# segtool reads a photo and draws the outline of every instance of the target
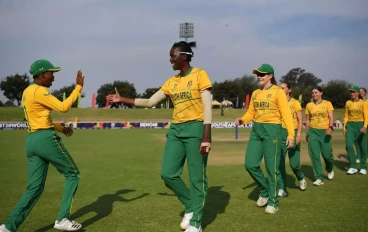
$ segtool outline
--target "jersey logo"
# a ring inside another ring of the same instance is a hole
[[[267,97],[268,101],[271,97],[272,99],[272,94],[268,94]]]
[[[178,89],[177,88],[177,84],[174,84],[173,89],[174,90]]]
[[[192,85],[192,81],[189,81],[187,85],[187,88],[190,89],[191,89]]]
[[[324,106],[322,106],[322,109],[326,109],[326,107]]]

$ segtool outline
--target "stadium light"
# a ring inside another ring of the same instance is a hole
[[[179,38],[185,38],[185,41],[188,42],[188,38],[193,38],[194,36],[194,25],[195,24],[186,22],[187,23],[180,23],[179,29]]]

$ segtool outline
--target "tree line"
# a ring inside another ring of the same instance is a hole
[[[322,85],[322,80],[311,73],[301,68],[295,68],[290,70],[287,74],[278,79],[278,83],[287,82],[291,85],[292,90],[292,94],[297,100],[301,96],[302,107],[311,101],[311,89],[316,86],[321,86],[323,90],[323,98],[332,102],[334,108],[343,108],[346,102],[350,97],[348,90],[353,84],[343,80],[332,80]],[[212,91],[213,99],[221,102],[225,99],[232,102],[234,107],[241,108],[247,95],[252,93],[255,89],[259,88],[258,85],[257,77],[253,75],[244,75],[244,76],[219,82],[214,82]],[[127,81],[115,81],[111,83],[102,84],[97,91],[96,102],[97,107],[102,108],[106,106],[105,96],[115,92],[115,88],[126,97],[135,98],[150,98],[160,87],[147,88],[144,93],[137,93],[134,84]],[[31,82],[30,78],[25,74],[22,75],[17,74],[5,77],[0,83],[0,88],[4,95],[9,100],[4,103],[0,101],[0,106],[20,106],[21,102],[21,97],[24,90]],[[63,100],[64,92],[66,97],[70,95],[76,84],[72,84],[51,92],[60,100]],[[164,101],[158,104],[157,108],[164,107]],[[75,109],[77,106],[77,101],[72,105]],[[172,102],[169,101],[170,107],[172,107]],[[110,107],[118,107],[115,105],[110,105]],[[82,93],[82,99],[86,95]]]

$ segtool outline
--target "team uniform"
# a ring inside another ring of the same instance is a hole
[[[299,181],[303,180],[304,176],[301,170],[300,165],[300,144],[296,144],[296,135],[294,142],[294,147],[287,150],[286,141],[288,133],[284,121],[282,121],[281,139],[281,150],[279,170],[278,177],[278,188],[286,191],[287,182],[287,178],[286,174],[285,165],[286,154],[288,153],[290,165],[295,175]],[[298,125],[297,112],[301,112],[302,108],[300,104],[297,100],[293,98],[288,98],[288,105],[292,116],[293,124],[295,130],[295,134],[297,134],[299,123]]]
[[[358,158],[361,162],[360,167],[362,169],[366,169],[367,142],[366,134],[361,133],[360,131],[362,127],[367,127],[368,121],[368,108],[366,103],[361,99],[357,101],[348,100],[345,105],[345,110],[344,125],[346,146],[346,150],[349,158],[350,168],[357,169],[356,159],[354,149],[354,143],[357,142],[357,153],[362,156]]]
[[[208,188],[208,184],[206,172],[207,162],[207,156],[202,156],[199,150],[204,131],[204,123],[203,125],[204,114],[201,93],[205,89],[212,88],[211,82],[205,70],[194,67],[192,67],[185,76],[181,77],[179,74],[172,77],[161,87],[161,91],[166,95],[170,97],[174,105],[173,119],[166,135],[167,139],[164,151],[161,176],[164,181],[166,186],[174,192],[185,208],[185,213],[194,213],[190,221],[190,225],[200,229],[202,223],[203,211]],[[185,159],[187,159],[190,183],[190,190],[180,177],[183,171]]]
[[[308,147],[309,153],[314,171],[316,179],[323,181],[322,168],[320,157],[321,153],[325,163],[327,172],[330,173],[333,171],[333,159],[331,140],[331,136],[326,135],[326,131],[329,127],[329,119],[328,112],[334,110],[334,109],[330,101],[323,100],[319,103],[309,102],[306,107],[305,114],[309,115],[310,121],[309,128],[307,133],[308,139]]]
[[[281,142],[281,125],[282,119],[285,123],[287,128],[287,137],[294,139],[294,129],[293,122],[288,104],[286,95],[282,89],[272,84],[269,88],[255,90],[252,94],[249,108],[246,113],[241,119],[243,124],[253,120],[253,128],[250,135],[245,157],[245,168],[256,182],[260,189],[260,197],[268,199],[267,205],[278,209],[277,186],[277,174],[280,162]],[[268,179],[268,184],[260,167],[260,164],[263,156],[265,161]]]
[[[69,97],[62,103],[56,98],[44,87],[33,83],[24,90],[22,98],[22,104],[28,128],[28,134],[26,139],[25,148],[26,154],[28,161],[28,187],[20,199],[15,208],[10,215],[5,225],[8,230],[15,231],[20,226],[32,209],[40,197],[44,189],[49,163],[56,167],[59,172],[65,176],[65,186],[59,214],[57,221],[60,221],[65,218],[70,218],[72,200],[76,192],[80,176],[80,173],[75,163],[69,153],[64,146],[61,139],[56,132],[63,132],[63,127],[59,124],[53,122],[50,114],[52,110],[64,112],[70,109],[72,105],[81,93],[82,86],[77,85]]]

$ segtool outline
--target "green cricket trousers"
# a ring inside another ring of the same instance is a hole
[[[300,144],[296,144],[296,135],[295,137],[294,141],[294,145],[292,148],[288,149],[286,144],[288,132],[285,128],[282,128],[281,137],[282,135],[281,145],[281,149],[280,162],[278,175],[278,189],[281,189],[286,190],[287,184],[286,166],[285,165],[286,158],[286,154],[288,154],[290,166],[298,181],[300,181],[304,179],[304,175],[300,167]],[[297,128],[295,131],[295,136],[297,133]]]
[[[362,169],[366,169],[366,165],[367,145],[367,141],[366,134],[361,133],[360,131],[363,126],[364,126],[364,122],[354,122],[348,121],[346,125],[345,139],[346,143],[346,150],[348,155],[350,166],[350,168],[357,168],[356,159],[354,149],[355,142],[357,146],[358,147],[356,147],[359,158],[361,162],[360,167]]]
[[[28,215],[40,197],[44,189],[49,163],[56,167],[59,172],[65,176],[65,184],[59,215],[57,219],[59,221],[65,218],[70,218],[70,215],[72,200],[76,192],[80,176],[80,173],[77,167],[69,153],[64,146],[61,139],[54,129],[44,129],[28,134],[26,140],[25,149],[28,162],[28,185],[24,193],[18,202],[15,208],[10,215],[5,225],[8,230],[15,232],[19,227]]]
[[[161,176],[166,186],[175,193],[179,200],[185,206],[185,213],[189,213],[193,212],[193,216],[189,224],[198,228],[202,225],[203,210],[208,189],[207,174],[206,176],[207,156],[200,155],[200,145],[202,140],[204,129],[203,122],[195,121],[190,121],[185,123],[175,124],[171,124],[166,135],[167,139],[163,155]],[[189,189],[180,177],[183,171],[185,160],[187,159],[190,187]]]
[[[268,205],[276,208],[278,207],[277,186],[277,174],[279,166],[281,147],[280,149],[281,141],[281,124],[254,123],[252,131],[251,131],[245,157],[245,167],[251,176],[258,185],[260,190],[260,196],[265,198],[268,197]],[[268,180],[268,185],[264,175],[260,167],[263,155],[264,157]]]
[[[322,172],[322,166],[320,156],[321,153],[326,166],[325,170],[329,173],[333,171],[334,162],[334,158],[332,153],[331,136],[326,135],[326,129],[321,129],[309,128],[307,133],[308,137],[308,146],[309,154],[312,164],[316,180],[317,179],[324,180]]]

